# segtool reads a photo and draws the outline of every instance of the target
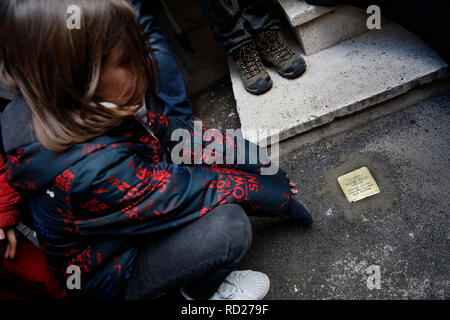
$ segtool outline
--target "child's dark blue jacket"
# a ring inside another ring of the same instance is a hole
[[[147,112],[147,121],[154,134],[150,133],[133,118],[127,120],[124,124],[102,136],[77,145],[62,153],[49,152],[38,142],[31,128],[29,107],[20,95],[6,108],[2,118],[2,131],[5,150],[8,154],[7,177],[9,183],[29,199],[33,222],[38,238],[59,281],[65,286],[67,275],[66,270],[69,265],[78,265],[82,272],[82,293],[105,297],[117,295],[118,289],[131,274],[135,258],[139,252],[139,244],[150,240],[160,231],[179,227],[208,213],[213,208],[225,203],[237,203],[255,212],[265,214],[281,214],[287,208],[290,197],[290,186],[276,181],[269,176],[259,176],[260,165],[223,165],[211,166],[203,165],[181,166],[172,163],[170,152],[177,142],[170,142],[172,131],[181,128],[188,129],[193,136],[192,124]],[[237,138],[223,137],[227,144],[236,145]],[[247,159],[249,142],[245,142],[247,149]]]

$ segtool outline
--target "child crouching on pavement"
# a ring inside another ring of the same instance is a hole
[[[39,241],[60,284],[65,287],[73,266],[80,271],[81,286],[69,289],[69,294],[105,298],[134,299],[152,299],[178,288],[187,299],[262,299],[269,290],[269,279],[265,274],[251,270],[239,271],[234,270],[250,248],[252,232],[247,214],[266,215],[287,215],[307,225],[312,225],[312,219],[302,205],[292,198],[295,186],[280,169],[273,175],[261,175],[261,169],[269,164],[181,165],[173,163],[171,151],[177,145],[170,137],[175,130],[182,129],[194,136],[193,123],[166,117],[152,112],[152,99],[158,91],[158,68],[147,45],[133,8],[126,0],[5,0],[0,5],[0,62],[3,66],[3,78],[21,92],[5,109],[2,119],[4,148],[8,155],[7,180],[27,200]],[[66,19],[67,7],[77,5],[81,16],[81,28],[69,28]],[[225,147],[236,146],[238,138],[221,135],[222,143]],[[248,154],[250,144],[245,142]]]

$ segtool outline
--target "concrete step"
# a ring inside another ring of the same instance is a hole
[[[277,132],[260,132],[264,129],[271,129],[279,131],[279,139],[284,140],[330,122],[335,118],[350,114],[391,99],[404,93],[417,86],[448,75],[448,65],[420,39],[405,29],[393,23],[387,23],[379,30],[372,30],[305,58],[308,68],[300,78],[293,80],[284,79],[273,70],[268,69],[273,81],[273,89],[262,95],[258,96],[248,93],[244,88],[234,63],[229,59],[230,74],[244,137],[254,142],[262,142],[271,137],[277,138]],[[281,34],[285,41],[298,49],[298,45],[291,33]]]
[[[278,0],[291,26],[296,27],[304,24],[325,14],[329,12],[333,11],[338,7],[329,7],[312,5],[303,0]]]
[[[292,27],[297,38],[301,45],[303,50],[306,55],[311,55],[338,43],[354,37],[368,30],[366,24],[368,16],[364,11],[356,7],[343,5],[335,7],[314,6],[309,4],[303,0],[278,0],[286,16]]]

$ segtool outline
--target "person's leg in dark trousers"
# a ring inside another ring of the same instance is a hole
[[[245,21],[245,26],[254,37],[257,49],[264,64],[271,67],[275,68],[278,73],[282,76],[289,79],[293,79],[301,75],[306,70],[306,63],[300,54],[296,53],[283,42],[279,36],[278,31],[281,27],[281,23],[277,16],[280,11],[279,4],[271,0],[239,0],[239,4],[242,12],[242,16]]]
[[[269,90],[272,86],[272,81],[257,52],[254,40],[255,33],[259,32],[265,29],[275,29],[279,28],[280,22],[271,14],[274,12],[271,8],[275,3],[270,0],[250,0],[240,1],[239,5],[234,0],[200,0],[202,8],[205,18],[212,30],[216,39],[223,47],[226,53],[232,57],[238,69],[245,88],[249,92],[255,94],[261,94]]]
[[[239,0],[239,7],[241,8],[242,16],[245,21],[245,25],[247,29],[251,34],[255,35],[268,30],[279,30],[281,26],[280,21],[278,17],[279,11],[279,7],[275,1],[271,0]]]
[[[161,87],[158,96],[163,104],[163,115],[170,117],[175,117],[184,120],[192,120],[192,104],[187,98],[184,80],[180,69],[166,38],[159,27],[155,18],[152,14],[155,1],[150,1],[134,0],[130,2],[135,6],[138,13],[141,24],[144,26],[144,30],[148,36],[149,45],[152,49],[159,68],[161,81]]]
[[[232,55],[234,51],[238,49],[243,45],[251,42],[254,35],[265,30],[278,30],[280,27],[280,21],[273,13],[278,9],[273,0],[240,0],[238,8],[233,5],[234,0],[200,0],[205,18],[212,30],[216,39],[224,48],[228,55]]]
[[[251,225],[246,213],[238,204],[225,204],[214,209],[206,215],[195,221],[178,229],[162,233],[150,238],[142,247],[136,262],[132,276],[127,286],[125,298],[133,300],[151,299],[156,298],[185,284],[190,295],[196,299],[207,299],[212,296],[219,286],[236,267],[243,258],[251,246],[252,236]]]
[[[227,54],[232,56],[246,90],[253,94],[261,94],[269,90],[272,86],[272,81],[263,64],[274,67],[281,76],[292,79],[301,75],[306,70],[306,63],[300,55],[283,43],[278,34],[281,24],[278,18],[279,6],[274,0],[239,0],[239,7],[235,7],[236,1],[230,0],[201,0],[202,9],[205,17],[212,29],[216,39],[224,48]]]

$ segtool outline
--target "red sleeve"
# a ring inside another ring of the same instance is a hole
[[[1,250],[2,252],[2,244],[0,244],[0,300],[44,299],[47,298],[61,299],[67,296],[67,292],[58,284],[53,272],[50,268],[44,252],[29,241],[26,237],[21,236],[18,240],[18,245],[15,259],[2,259]]]
[[[16,225],[18,221],[20,212],[17,206],[20,199],[19,193],[9,186],[6,180],[5,163],[2,155],[0,155],[0,228],[4,228]]]

